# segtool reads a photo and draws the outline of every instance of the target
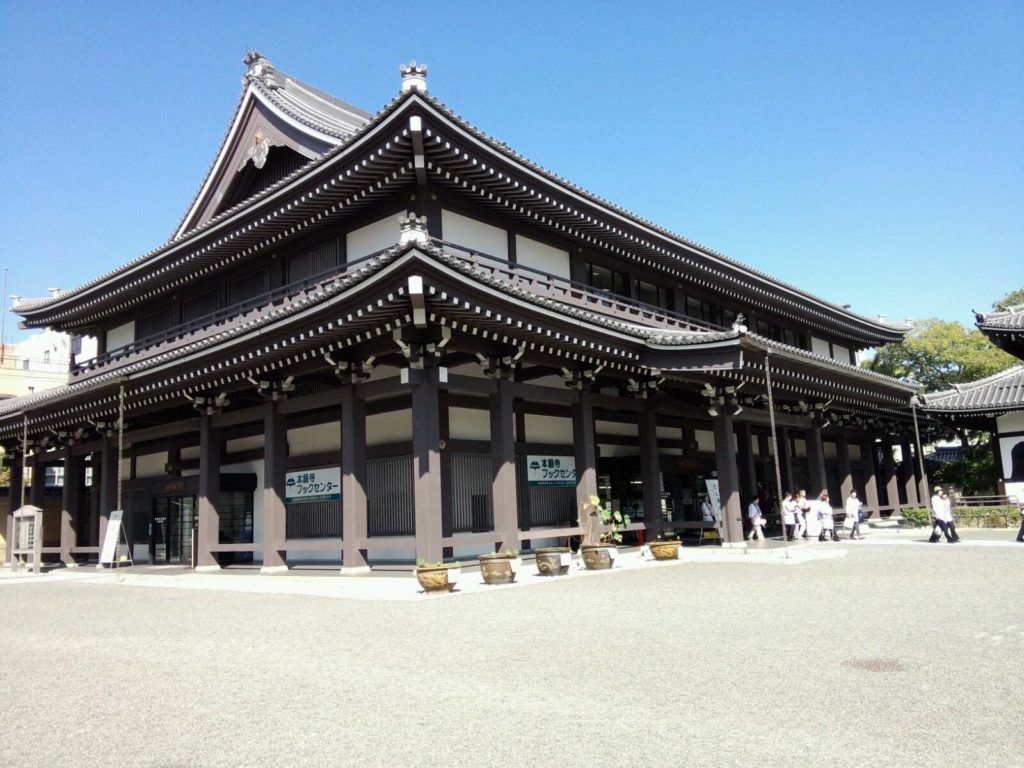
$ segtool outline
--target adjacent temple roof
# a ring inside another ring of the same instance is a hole
[[[939,415],[956,416],[994,416],[1013,411],[1024,410],[1024,365],[1019,365],[980,380],[966,384],[957,385],[950,390],[918,396],[926,411]]]
[[[1016,357],[1024,360],[1024,304],[1020,304],[998,311],[987,313],[976,313],[976,324],[979,330],[983,333],[995,344]]]

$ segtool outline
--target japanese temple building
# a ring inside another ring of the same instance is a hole
[[[272,571],[303,560],[327,559],[356,574],[374,563],[465,557],[497,548],[529,549],[576,534],[577,504],[595,494],[633,514],[632,528],[653,535],[698,518],[698,497],[714,478],[721,494],[725,545],[743,547],[744,506],[754,493],[776,496],[775,445],[784,489],[831,490],[836,505],[854,487],[876,513],[916,503],[923,484],[912,457],[912,385],[856,366],[857,351],[900,340],[909,328],[852,312],[656,226],[537,166],[459,117],[427,91],[425,66],[403,66],[400,94],[373,116],[278,71],[262,55],[250,53],[238,107],[210,169],[169,242],[75,289],[15,306],[25,328],[50,328],[97,340],[97,354],[74,356],[66,386],[0,403],[0,436],[13,474],[9,506],[43,503],[45,466],[63,467],[61,508],[45,519],[44,554],[69,564],[96,561],[111,510],[120,510],[136,562],[192,562],[203,569],[249,559]]]
[[[954,425],[992,432],[996,462],[1003,485],[1002,493],[1014,497],[1024,493],[1024,363],[977,381],[957,386],[953,389],[921,396],[922,409],[930,416]],[[976,325],[993,343],[1019,359],[1024,360],[1024,304],[994,312],[976,314]]]

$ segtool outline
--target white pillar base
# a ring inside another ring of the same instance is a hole
[[[261,566],[259,573],[262,575],[268,575],[279,574],[288,572],[289,568],[287,565],[281,565],[279,566]]]
[[[217,564],[210,565],[205,565],[197,566],[193,569],[195,572],[202,573],[218,572],[222,570],[221,566]]]
[[[371,573],[371,568],[368,566],[352,566],[348,567],[342,566],[339,571],[339,575],[350,577],[369,576]]]
[[[746,541],[738,542],[727,542],[723,541],[721,544],[721,548],[725,549],[740,550],[745,550],[748,546]]]

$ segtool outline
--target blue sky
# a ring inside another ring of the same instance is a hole
[[[413,59],[429,64],[429,90],[457,113],[544,167],[654,222],[830,300],[894,319],[936,317],[964,322],[1024,281],[1024,2],[531,3],[16,2],[0,0],[0,266],[8,269],[8,294],[39,297],[49,287],[74,288],[158,246],[167,239],[209,167],[239,97],[245,50],[256,48],[283,70],[373,113],[398,93],[398,66]],[[9,316],[5,335],[19,337]]]

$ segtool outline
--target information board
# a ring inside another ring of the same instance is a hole
[[[110,513],[99,561],[100,565],[107,564],[113,564],[117,546],[121,532],[123,510],[115,510]]]
[[[571,456],[554,456],[528,455],[527,473],[528,487],[575,487],[576,481],[575,458]]]
[[[297,504],[327,501],[341,501],[341,467],[327,467],[286,473],[285,486],[285,503],[290,504]]]

